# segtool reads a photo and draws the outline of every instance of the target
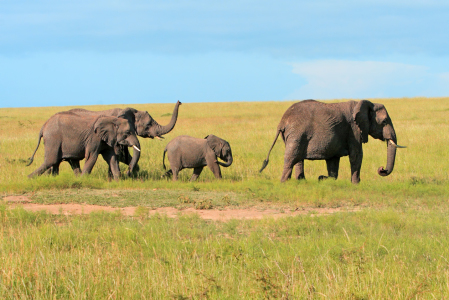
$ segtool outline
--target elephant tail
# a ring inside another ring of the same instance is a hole
[[[164,170],[166,170],[165,161],[165,155],[167,151],[167,149],[164,149],[163,156],[163,166]]]
[[[259,172],[261,173],[265,168],[268,164],[269,160],[269,156],[273,148],[276,143],[280,133],[281,133],[281,130],[279,129],[278,128],[276,136],[272,145],[268,153],[266,160],[264,160],[263,164]]]
[[[27,166],[31,165],[34,159],[34,156],[38,149],[40,145],[41,139],[43,136],[43,126],[40,131],[38,141],[37,146],[35,150],[30,158],[28,158],[28,162],[26,166]]]

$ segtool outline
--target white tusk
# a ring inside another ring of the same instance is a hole
[[[390,140],[389,141],[394,147],[399,148],[406,148],[406,146],[400,146],[394,143],[394,141]]]
[[[133,145],[133,148],[138,151],[140,152],[141,151],[137,146]]]
[[[155,138],[161,141],[165,138],[163,138],[158,136],[155,136]]]

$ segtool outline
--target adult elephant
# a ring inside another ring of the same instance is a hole
[[[336,179],[338,174],[340,158],[349,155],[352,176],[350,181],[355,184],[360,183],[360,171],[363,158],[362,144],[368,142],[368,136],[387,142],[387,161],[386,168],[382,167],[378,168],[378,175],[387,176],[393,171],[396,155],[397,141],[396,134],[391,120],[384,105],[371,102],[367,100],[336,103],[324,103],[312,100],[307,100],[293,104],[284,114],[278,126],[276,137],[261,168],[260,173],[268,163],[270,153],[280,133],[285,144],[284,165],[281,182],[291,179],[293,166],[296,170],[295,174],[297,179],[304,179],[304,160],[326,160],[328,176]],[[328,177],[320,176],[320,180]]]
[[[133,108],[128,108],[122,109],[118,108],[100,111],[92,111],[84,109],[73,109],[68,111],[74,113],[75,113],[81,116],[87,116],[91,115],[98,116],[112,116],[128,120],[133,126],[138,136],[145,138],[158,139],[163,138],[162,136],[170,132],[175,126],[178,116],[179,106],[183,103],[177,101],[170,121],[167,125],[163,126],[156,122],[147,111],[139,111]],[[130,154],[127,147],[121,146],[118,152],[118,157],[119,161],[128,165],[129,165],[127,175],[130,176],[133,172],[139,170],[138,163],[140,156],[140,152],[134,149],[132,157]],[[79,162],[75,160],[69,162],[75,172],[80,172]]]
[[[40,145],[41,138],[44,138],[45,150],[45,156],[43,164],[28,176],[31,178],[42,174],[46,171],[51,168],[53,175],[59,174],[59,166],[61,162],[65,160],[78,162],[82,159],[86,158],[82,174],[89,174],[94,166],[99,155],[101,154],[109,166],[110,172],[117,181],[120,177],[120,173],[116,150],[118,145],[123,145],[127,147],[133,147],[140,152],[140,145],[132,125],[127,120],[108,116],[81,116],[72,112],[62,112],[54,115],[44,124],[40,131],[37,147],[29,160],[28,166],[33,162],[34,156]]]

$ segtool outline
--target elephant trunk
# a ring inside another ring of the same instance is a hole
[[[140,158],[141,150],[139,141],[137,137],[135,136],[129,137],[130,141],[129,140],[130,145],[128,145],[133,147],[133,156],[131,161],[129,164],[128,175],[129,177],[132,173],[134,169],[138,169],[138,168],[137,164]]]
[[[151,136],[156,137],[160,137],[170,132],[174,127],[176,123],[178,115],[178,111],[179,107],[182,103],[178,100],[173,111],[172,117],[170,122],[167,125],[163,126],[159,125],[157,122],[151,130]]]
[[[227,157],[226,162],[224,163],[218,161],[218,164],[224,167],[228,167],[232,164],[233,160],[232,154],[229,154]]]
[[[378,174],[381,176],[387,176],[391,174],[394,168],[396,154],[396,150],[398,146],[396,144],[393,140],[387,140],[387,164],[385,170],[383,166],[378,169]]]

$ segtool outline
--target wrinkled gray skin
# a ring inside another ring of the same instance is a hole
[[[118,108],[100,111],[91,111],[83,109],[73,109],[68,111],[81,115],[90,116],[112,116],[128,120],[134,128],[138,136],[145,138],[162,138],[162,136],[170,132],[174,127],[177,121],[179,105],[183,104],[179,101],[177,101],[172,116],[171,121],[165,126],[160,125],[145,111],[141,111],[131,108],[122,109]],[[127,149],[129,148],[121,146],[118,151],[118,155],[119,161],[128,165],[129,165],[127,175],[130,176],[133,172],[137,172],[139,168],[137,164],[140,157],[140,152],[134,149],[132,157]],[[69,161],[75,173],[80,172],[79,161],[74,160]]]
[[[362,144],[368,142],[368,136],[387,142],[387,161],[386,168],[382,167],[378,168],[378,175],[387,176],[393,171],[395,160],[397,144],[396,134],[391,120],[385,108],[382,104],[373,103],[367,100],[338,103],[323,103],[312,100],[307,100],[293,104],[284,114],[278,126],[276,137],[260,172],[267,166],[270,153],[280,133],[285,145],[284,166],[281,183],[291,178],[293,166],[295,169],[295,179],[304,179],[304,160],[326,160],[328,176],[336,179],[338,175],[340,157],[349,156],[351,168],[351,182],[355,184],[360,183],[360,172],[363,156]],[[325,179],[327,176],[320,176],[319,179]]]
[[[228,167],[232,164],[233,160],[231,148],[228,142],[213,135],[209,135],[203,139],[186,136],[178,136],[167,144],[163,154],[163,166],[165,170],[165,154],[167,151],[167,156],[170,163],[170,170],[164,175],[169,176],[173,173],[173,180],[177,181],[179,171],[186,168],[194,168],[193,174],[190,179],[190,181],[195,181],[201,173],[204,167],[208,166],[214,174],[216,178],[220,179],[222,178],[220,166]],[[217,159],[218,157],[226,163],[219,162]]]
[[[62,112],[54,115],[43,125],[40,132],[37,146],[33,154],[29,159],[28,166],[33,162],[34,156],[39,147],[41,139],[43,136],[45,148],[45,154],[44,163],[27,177],[32,177],[40,175],[52,167],[53,176],[59,174],[59,166],[62,161],[74,161],[78,162],[83,159],[86,158],[82,174],[90,174],[100,153],[108,164],[115,181],[119,179],[120,173],[116,150],[119,145],[130,147],[134,146],[140,149],[140,145],[132,125],[127,120],[114,117],[81,116],[72,112]]]

